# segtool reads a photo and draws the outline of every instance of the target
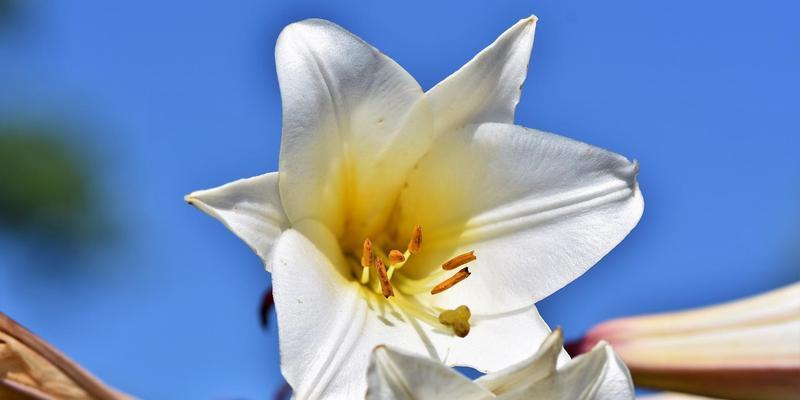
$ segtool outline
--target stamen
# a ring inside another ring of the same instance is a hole
[[[375,264],[383,296],[386,298],[388,298],[394,295],[393,289],[385,268],[384,263],[381,258],[375,258]]]
[[[433,287],[430,293],[433,295],[440,293],[450,288],[461,281],[467,278],[470,274],[467,267],[459,270],[459,271],[449,278]]]
[[[391,280],[396,269],[402,267],[406,260],[406,256],[398,250],[391,250],[388,256],[389,263],[390,265],[388,271],[388,278]]]
[[[362,271],[360,282],[366,285],[369,281],[369,268],[373,260],[372,247],[371,239],[367,238],[364,241],[362,248],[362,255],[361,259]]]
[[[362,252],[361,263],[362,267],[369,267],[371,264],[373,259],[372,244],[371,239],[367,238],[363,241]]]
[[[422,241],[422,225],[416,225],[413,231],[411,239],[407,247],[408,252],[412,254],[416,254],[420,250]]]
[[[390,265],[387,272],[388,279],[391,280],[396,269],[396,266],[394,265]]]
[[[445,270],[451,270],[475,260],[476,260],[476,256],[474,254],[474,250],[466,253],[456,256],[442,264],[442,268]]]
[[[399,263],[404,262],[406,258],[405,257],[399,250],[391,250],[388,256],[389,261],[390,265],[398,264]]]
[[[369,267],[362,267],[362,272],[360,280],[361,284],[365,285],[369,283]]]
[[[463,338],[469,333],[470,329],[469,320],[471,316],[471,312],[467,306],[462,305],[453,310],[444,310],[439,316],[439,322],[444,325],[451,327],[456,335]]]

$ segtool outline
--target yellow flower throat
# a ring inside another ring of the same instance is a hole
[[[404,252],[394,249],[390,250],[388,254],[379,247],[374,246],[372,241],[368,237],[363,242],[360,261],[360,273],[356,270],[352,271],[354,278],[358,278],[359,282],[370,290],[381,293],[386,300],[393,296],[407,309],[413,310],[412,314],[422,317],[426,322],[433,323],[437,322],[452,329],[457,336],[464,337],[469,333],[470,327],[469,320],[471,316],[469,308],[463,304],[454,310],[443,310],[438,313],[438,317],[427,307],[422,307],[415,302],[410,302],[402,293],[415,294],[424,292],[430,287],[430,294],[435,295],[446,291],[471,275],[468,268],[464,267],[448,278],[431,287],[429,280],[419,281],[401,277],[394,274],[408,262],[412,256],[420,251],[422,247],[422,227],[418,224],[414,229],[410,240]],[[477,259],[473,251],[455,256],[441,265],[443,270],[448,271],[458,268]],[[397,286],[398,292],[394,292]]]

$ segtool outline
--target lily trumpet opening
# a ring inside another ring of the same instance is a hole
[[[392,283],[392,277],[397,286],[399,296],[419,294],[419,289],[430,285],[430,294],[437,294],[449,289],[470,275],[468,269],[464,268],[448,278],[435,285],[430,284],[434,278],[442,276],[434,271],[428,278],[418,279],[404,277],[400,270],[412,256],[421,250],[422,240],[422,229],[421,225],[415,225],[411,238],[404,253],[394,249],[387,254],[381,247],[374,248],[371,240],[367,238],[362,242],[360,258],[352,253],[345,253],[348,263],[351,268],[351,276],[358,279],[361,284],[368,290],[382,294],[385,299],[395,296],[395,287]],[[469,333],[469,316],[464,317],[455,325],[443,321],[441,316],[453,311],[433,307],[428,310],[424,308],[411,308],[411,313],[424,313],[424,316],[417,315],[422,322],[432,324],[434,328],[451,327],[456,336],[463,337]],[[461,266],[477,259],[474,250],[451,258],[442,265],[442,269],[446,271]],[[468,309],[464,304],[457,309]],[[369,272],[374,268],[375,274]],[[439,326],[434,322],[438,320]],[[389,265],[388,271],[385,265]]]
[[[282,371],[298,398],[362,397],[365,389],[364,375],[371,348],[383,343],[454,365],[467,365],[482,371],[497,370],[531,355],[549,330],[533,304],[582,274],[621,241],[638,222],[644,206],[636,179],[639,166],[620,155],[563,137],[513,125],[515,109],[527,70],[537,18],[532,16],[516,23],[453,75],[426,92],[398,64],[345,29],[325,20],[306,20],[286,26],[277,41],[276,61],[283,105],[283,128],[278,171],[188,195],[186,200],[222,222],[256,251],[272,274],[274,299],[278,319]]]

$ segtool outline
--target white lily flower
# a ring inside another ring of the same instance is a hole
[[[607,341],[615,347],[632,372],[637,384],[646,387],[731,399],[780,399],[797,398],[800,393],[800,282],[762,294],[719,305],[684,311],[624,318],[605,322],[592,329],[583,340],[575,346],[578,351],[590,348],[599,341]]]
[[[365,388],[364,376],[371,350],[381,342],[454,365],[470,366],[482,371],[495,371],[532,355],[549,330],[533,304],[582,274],[624,238],[640,219],[643,203],[636,180],[637,165],[619,155],[562,137],[511,124],[532,47],[536,17],[520,20],[456,73],[426,92],[394,61],[341,27],[324,20],[307,20],[289,25],[281,32],[276,48],[276,62],[283,103],[283,127],[279,171],[190,194],[186,200],[221,221],[257,252],[271,272],[280,337],[282,371],[299,398],[363,396]]]
[[[563,347],[563,337],[560,329],[556,329],[543,342],[537,353],[517,364],[471,381],[460,373],[436,361],[386,346],[379,346],[373,351],[367,377],[368,385],[367,400],[406,400],[449,399],[472,400],[495,399],[515,400],[532,399],[617,400],[634,399],[634,388],[627,368],[607,343],[598,343],[593,350],[574,359],[556,365]]]

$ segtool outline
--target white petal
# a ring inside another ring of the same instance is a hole
[[[277,171],[251,178],[238,180],[213,189],[196,191],[186,196],[186,201],[223,223],[229,229],[255,251],[265,264],[267,271],[271,270],[268,260],[271,247],[282,231],[288,228],[289,222],[283,210],[278,187],[279,178]]]
[[[434,326],[414,316],[407,308],[399,307],[400,297],[387,299],[366,290],[359,284],[344,278],[348,272],[336,266],[344,263],[334,235],[321,225],[312,221],[306,221],[282,234],[273,251],[272,263],[276,265],[273,274],[273,285],[280,337],[282,372],[300,399],[328,396],[334,398],[359,398],[365,394],[367,365],[371,351],[376,345],[385,344],[414,354],[423,355],[450,365],[465,365],[484,371],[492,371],[520,361],[534,353],[549,330],[532,306],[513,312],[493,316],[473,315],[471,331],[466,338],[458,338],[441,326]]]
[[[286,26],[276,44],[276,61],[283,105],[283,128],[280,159],[281,193],[288,217],[294,223],[309,218],[321,221],[339,237],[345,229],[360,240],[383,223],[395,201],[397,193],[407,172],[428,147],[433,135],[429,106],[418,83],[396,63],[343,28],[325,20],[306,20]],[[345,226],[345,221],[358,222],[359,226]]]
[[[405,324],[399,324],[389,308],[367,300],[366,293],[357,282],[346,280],[334,264],[342,262],[335,238],[325,227],[313,222],[300,224],[303,234],[293,229],[287,230],[276,243],[272,258],[276,266],[273,275],[273,290],[278,320],[282,373],[293,388],[297,399],[320,398],[362,398],[366,392],[366,374],[370,353],[375,346],[386,343],[423,354],[426,349],[414,331]],[[304,235],[313,237],[313,242]]]
[[[630,372],[623,361],[610,345],[603,343],[599,347],[605,351],[607,357],[605,374],[602,379],[593,398],[599,400],[634,399],[635,395],[635,390]]]
[[[636,179],[638,166],[620,155],[559,136],[513,125],[489,123],[446,134],[439,138],[409,178],[407,187],[401,194],[401,231],[410,231],[413,224],[422,224],[426,232],[422,252],[406,266],[408,274],[423,275],[450,256],[474,249],[478,260],[468,265],[472,276],[431,300],[448,309],[464,303],[477,312],[491,313],[520,307],[543,298],[582,274],[620,242],[637,223],[642,213],[643,203]]]
[[[563,343],[563,337],[561,329],[557,329],[546,337],[539,349],[534,355],[516,364],[496,372],[485,375],[477,379],[476,383],[499,395],[513,390],[521,386],[531,384],[545,378],[555,372],[560,355],[563,362],[570,358],[562,351]]]
[[[342,278],[330,258],[336,257],[335,240],[322,233],[314,244],[293,229],[289,229],[281,236],[273,251],[272,262],[277,266],[273,274],[273,290],[278,321],[282,372],[298,399],[317,398],[327,395],[336,395],[342,398],[352,398],[362,396],[365,385],[363,377],[359,378],[360,372],[365,372],[367,352],[363,354],[363,371],[358,371],[360,361],[355,353],[351,361],[350,355],[358,345],[366,320],[358,293],[351,283]]]
[[[501,35],[497,40],[478,54],[460,69],[428,91],[427,95],[433,107],[437,132],[441,132],[459,128],[469,124],[487,122],[514,123],[514,110],[519,100],[522,85],[526,77],[533,41],[537,17],[532,16],[518,22]]]
[[[498,399],[554,399],[599,400],[619,400],[634,399],[634,390],[632,381],[625,366],[608,345],[603,343],[588,353],[577,357],[555,372],[544,379],[532,383],[526,387],[521,387],[498,397]]]
[[[492,393],[471,381],[463,375],[439,362],[395,349],[379,346],[373,351],[368,372],[368,389],[366,399],[371,400],[390,400],[461,399],[467,400],[474,399],[488,399],[494,397]]]

